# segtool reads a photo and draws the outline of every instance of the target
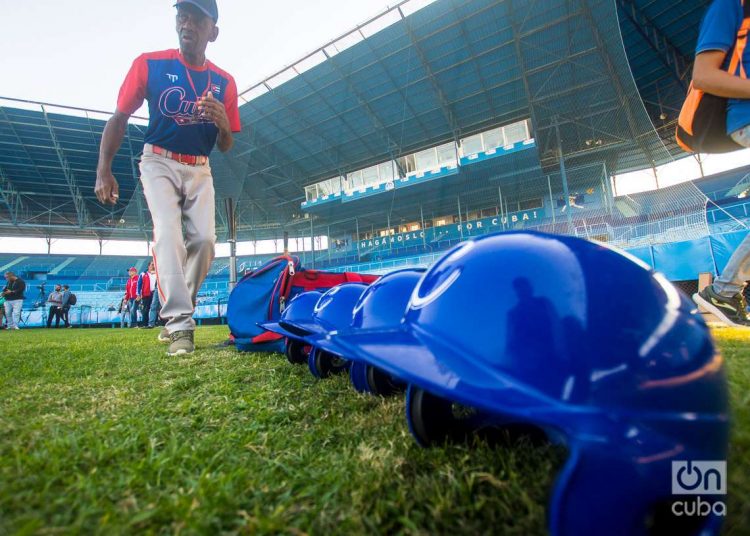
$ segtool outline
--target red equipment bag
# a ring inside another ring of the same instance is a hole
[[[300,265],[299,258],[292,256],[280,256],[271,260],[258,269],[248,273],[239,281],[229,297],[227,312],[229,327],[237,348],[242,351],[259,351],[284,352],[284,337],[263,330],[257,324],[277,321],[289,301],[300,293],[314,290],[325,291],[345,282],[360,282],[371,285],[379,276],[360,274],[349,272],[338,273],[304,269]]]

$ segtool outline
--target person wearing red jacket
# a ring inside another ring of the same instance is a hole
[[[137,289],[138,285],[138,279],[137,270],[134,266],[129,269],[129,278],[126,284],[126,292],[125,297],[128,302],[128,308],[130,315],[130,328],[137,328],[137,311],[139,298]]]
[[[149,328],[149,316],[155,289],[156,279],[154,271],[154,264],[152,261],[149,265],[148,270],[144,272],[139,276],[137,286],[137,299],[139,300],[142,314],[141,328]]]

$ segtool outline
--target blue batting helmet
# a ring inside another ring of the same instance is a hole
[[[321,295],[314,307],[311,318],[302,325],[309,330],[310,335],[304,339],[311,343],[330,332],[342,329],[350,325],[352,316],[353,310],[359,299],[368,286],[362,283],[344,283],[333,288]]]
[[[284,336],[288,338],[301,339],[311,333],[308,325],[311,321],[315,306],[322,294],[320,291],[309,291],[300,294],[295,297],[288,303],[281,316],[278,322],[264,323],[258,324],[264,329]]]
[[[426,269],[402,269],[384,275],[364,291],[353,308],[349,324],[340,328],[335,332],[351,334],[390,327],[399,324],[405,312],[411,295],[420,278],[425,273]],[[338,345],[336,337],[328,336],[316,342],[320,347],[335,353],[340,353],[344,350]]]
[[[715,350],[707,326],[689,301],[665,277],[625,254],[585,240],[527,232],[512,232],[481,237],[464,243],[447,252],[418,282],[401,321],[383,329],[333,335],[350,358],[363,360],[431,394],[497,416],[500,421],[524,423],[551,430],[568,445],[570,456],[556,483],[549,509],[549,523],[552,534],[643,534],[663,522],[671,526],[687,521],[669,510],[681,496],[672,496],[673,468],[692,461],[725,460],[728,440],[728,398],[723,362]],[[707,516],[692,518],[679,527],[686,532],[711,533],[719,529],[716,494],[701,497],[713,510]],[[414,425],[411,412],[410,429],[423,442]]]
[[[315,306],[312,317],[311,334],[303,339],[313,347],[308,357],[308,366],[314,377],[325,378],[333,374],[343,373],[349,369],[351,363],[341,355],[321,349],[318,344],[327,334],[350,325],[353,309],[363,292],[367,289],[367,285],[360,283],[345,283],[333,288],[322,295]]]
[[[400,321],[406,309],[410,296],[419,280],[424,273],[425,269],[402,269],[384,275],[365,290],[354,307],[350,325],[340,330],[349,333],[360,332],[392,326]],[[353,386],[358,392],[388,396],[404,390],[405,385],[372,366],[360,361],[351,363],[350,380]],[[346,350],[338,345],[334,337],[328,336],[316,341],[316,346],[336,355],[347,355]]]

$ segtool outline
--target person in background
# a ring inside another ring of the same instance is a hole
[[[60,321],[62,313],[62,288],[60,284],[54,286],[54,291],[49,296],[47,302],[49,305],[49,310],[47,322],[47,328],[51,328],[52,321],[54,319],[56,323],[55,327],[59,328]]]
[[[153,298],[150,310],[149,319],[149,328],[154,328],[160,320],[161,302],[159,291],[158,282],[157,280],[153,295]]]
[[[130,319],[130,312],[129,301],[126,296],[122,298],[119,310],[120,316],[120,324],[121,328],[125,328],[126,324],[129,325]]]
[[[0,329],[4,329],[6,328],[5,321],[5,310],[4,306],[5,300],[4,296],[0,296]]]
[[[129,312],[130,316],[130,328],[135,328],[138,326],[137,322],[137,312],[139,299],[137,290],[138,280],[137,270],[134,266],[129,269],[129,278],[126,284],[126,290],[125,297],[128,301]]]
[[[737,144],[750,148],[750,82],[744,74],[750,67],[750,55],[744,53],[735,72],[728,72],[740,29],[743,24],[743,3],[736,0],[714,0],[703,19],[697,43],[692,82],[694,88],[711,95],[728,98],[726,131]],[[693,300],[703,309],[712,313],[728,326],[749,327],[750,323],[744,291],[746,283],[750,277],[750,235],[748,235],[735,250],[724,269],[714,282],[693,296]]]
[[[1,295],[5,298],[5,314],[7,318],[8,326],[8,330],[18,330],[21,317],[22,306],[25,295],[26,285],[24,281],[11,271],[5,272],[6,285]]]
[[[155,327],[159,319],[159,315],[161,307],[161,302],[159,293],[158,280],[154,263],[152,262],[149,266],[148,272],[149,274],[149,278],[152,288],[152,301],[149,313],[148,325],[151,329]]]
[[[154,271],[154,264],[152,261],[149,265],[148,270],[142,273],[139,277],[137,287],[137,294],[140,301],[142,315],[141,326],[143,328],[149,328],[153,327],[149,322],[150,314],[150,310],[152,306],[152,301],[156,283],[156,277]]]
[[[60,314],[64,322],[64,326],[67,328],[71,328],[69,320],[69,311],[71,307],[70,301],[71,299],[71,294],[70,289],[68,284],[64,284],[62,288],[62,301]]]

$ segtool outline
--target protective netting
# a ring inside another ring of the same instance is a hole
[[[653,191],[637,194],[615,197],[610,243],[624,247],[630,247],[687,240],[708,236],[710,232],[706,216],[707,197],[692,183],[685,183]]]
[[[469,15],[460,23],[466,28],[482,28],[488,42],[487,32],[501,33],[508,38],[494,54],[503,58],[506,75],[526,97],[521,119],[528,119],[534,149],[495,157],[484,162],[466,160],[465,155],[488,148],[480,144],[493,129],[484,130],[481,138],[467,135],[456,141],[455,150],[460,159],[457,171],[435,179],[430,189],[414,187],[375,193],[371,197],[309,211],[314,219],[329,234],[333,248],[314,256],[319,261],[334,263],[338,261],[385,262],[392,257],[436,251],[458,241],[487,232],[520,229],[532,229],[587,238],[626,248],[700,238],[710,234],[706,214],[708,198],[693,182],[638,194],[616,195],[611,176],[634,170],[655,168],[674,159],[654,125],[636,85],[624,45],[615,0],[498,1],[479,15],[484,25]],[[438,45],[432,51],[427,43],[423,55],[429,58],[440,54]],[[477,56],[482,56],[480,40],[471,44]],[[431,12],[427,9],[422,18],[428,19]],[[441,14],[435,5],[435,20]]]
[[[598,186],[596,180],[597,170],[595,165],[582,168],[575,168],[568,171],[570,196],[567,205],[562,198],[550,198],[550,205],[557,204],[552,212],[552,221],[535,227],[540,231],[572,235],[604,242],[624,248],[694,239],[708,236],[709,230],[706,214],[708,199],[693,183],[685,183],[665,188],[628,195],[614,195],[605,169],[600,167]],[[560,173],[548,176],[550,186],[560,180]]]

